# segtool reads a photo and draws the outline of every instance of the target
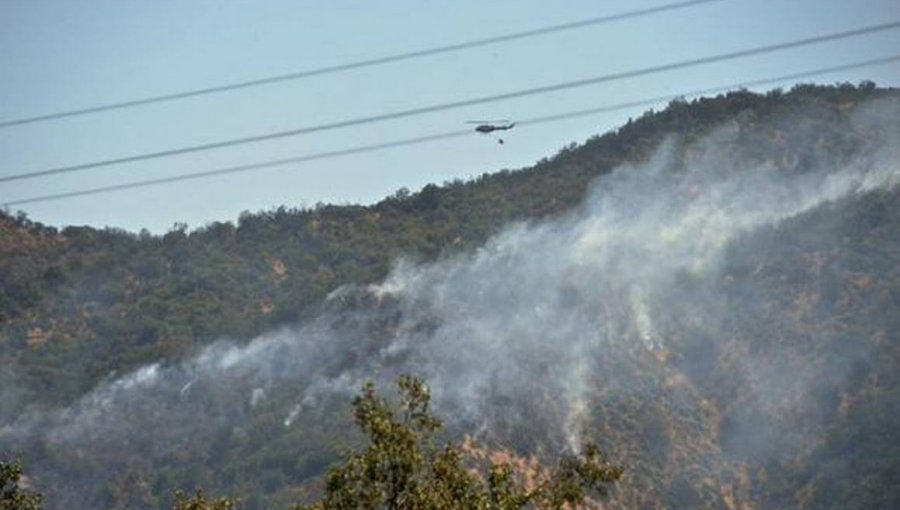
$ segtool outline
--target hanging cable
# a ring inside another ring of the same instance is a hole
[[[716,55],[594,77],[505,93],[358,118],[283,131],[178,148],[67,166],[0,177],[0,183],[81,171],[101,167],[147,160],[277,139],[371,123],[380,122],[452,109],[541,94],[669,71],[764,54],[894,29],[900,27],[900,20],[856,29]]]
[[[513,33],[420,50],[301,71],[280,75],[193,90],[138,99],[11,120],[0,121],[0,128],[60,119],[152,104],[265,85],[386,64],[501,43],[611,22],[671,11],[724,0],[691,0],[672,3],[659,6],[588,19]]]
[[[81,190],[33,197],[5,202],[5,206],[10,206],[49,201],[123,190],[159,185],[263,169],[291,164],[332,158],[450,139],[473,134],[472,130],[467,129],[370,145],[359,146],[350,148],[307,155],[229,167],[213,170]],[[900,61],[900,54],[892,56],[800,72],[785,75],[712,88],[701,89],[682,93],[632,101],[605,106],[531,118],[516,122],[522,127],[637,107],[652,105],[682,97],[706,95],[741,88],[764,85],[871,66],[887,64]]]

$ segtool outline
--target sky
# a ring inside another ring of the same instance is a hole
[[[263,0],[4,0],[0,5],[0,122],[9,120],[215,86],[431,48],[666,4],[674,0],[627,0],[547,2],[534,0],[448,1],[395,0],[391,2]],[[900,2],[889,0],[722,0],[692,7],[421,58],[138,107],[0,128],[0,177],[318,125],[600,76],[900,20]],[[164,233],[177,222],[196,228],[215,221],[235,221],[241,212],[330,204],[374,203],[404,187],[414,191],[427,184],[475,177],[486,172],[526,167],[567,145],[616,128],[651,107],[641,106],[561,121],[519,126],[503,135],[506,144],[480,134],[189,181],[13,206],[34,220],[54,226],[85,225]],[[468,120],[495,119],[519,120],[746,82],[900,53],[900,28],[781,52],[334,130],[31,179],[0,182],[0,204],[34,197],[338,150],[466,129]],[[900,62],[802,79],[818,83],[873,81],[881,86],[900,87]],[[790,88],[793,80],[751,89]]]

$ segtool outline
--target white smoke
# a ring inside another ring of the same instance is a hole
[[[883,133],[884,139],[854,159],[794,172],[778,171],[771,161],[733,157],[740,144],[741,126],[732,124],[687,147],[675,138],[665,141],[647,163],[624,166],[598,180],[584,204],[568,216],[547,222],[513,224],[476,251],[426,265],[400,261],[384,282],[367,289],[344,289],[332,295],[333,310],[304,326],[267,334],[244,345],[228,342],[214,343],[192,359],[173,365],[154,364],[98,387],[70,408],[25,416],[0,433],[0,440],[40,437],[42,441],[85,449],[111,445],[126,447],[140,434],[148,448],[172,449],[191,435],[220,426],[245,426],[254,408],[276,404],[287,428],[331,395],[351,395],[369,378],[385,384],[404,371],[419,374],[429,380],[439,413],[459,424],[493,430],[540,429],[554,442],[577,449],[598,412],[597,394],[670,399],[673,415],[701,415],[703,404],[692,389],[673,386],[665,354],[686,327],[715,332],[727,315],[712,287],[720,281],[728,246],[736,239],[834,201],[896,186],[900,177],[896,140],[900,140],[900,113],[895,103],[869,108],[853,121],[855,128]],[[700,290],[683,291],[685,281],[693,281]]]

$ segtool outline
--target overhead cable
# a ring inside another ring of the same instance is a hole
[[[322,67],[285,74],[169,94],[160,95],[90,107],[3,121],[0,121],[0,128],[59,119],[76,116],[134,107],[241,89],[369,67],[501,43],[616,21],[685,8],[724,0],[690,0],[671,3],[658,6],[545,27],[458,43],[341,64]]]
[[[899,28],[900,20],[845,31],[716,55],[594,77],[504,93],[363,117],[283,131],[146,153],[5,176],[0,176],[0,182],[6,182],[74,172],[95,168],[247,144],[390,120],[534,95],[631,78],[691,67],[780,51]]]
[[[33,197],[5,202],[4,206],[13,206],[96,194],[172,183],[263,169],[316,160],[320,160],[449,139],[474,134],[472,130],[467,129],[350,148],[229,167],[206,171],[132,182],[114,185]],[[631,108],[652,105],[678,98],[711,94],[742,88],[765,85],[865,67],[888,64],[900,61],[900,54],[891,56],[800,72],[769,78],[651,98],[521,120],[516,124],[522,127]]]

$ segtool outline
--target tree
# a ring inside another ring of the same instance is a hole
[[[368,438],[368,446],[328,472],[323,500],[308,506],[296,506],[295,510],[431,510],[454,509],[471,510],[558,509],[575,507],[583,503],[590,494],[605,495],[608,486],[621,476],[622,468],[605,462],[596,447],[588,445],[583,456],[566,455],[554,469],[539,468],[529,483],[508,464],[491,462],[489,467],[467,456],[463,449],[450,441],[439,447],[434,434],[441,429],[441,422],[429,412],[430,390],[420,378],[403,375],[398,381],[400,399],[398,411],[377,395],[373,383],[366,384],[353,404],[356,422]]]
[[[188,497],[182,492],[176,492],[175,499],[172,510],[233,510],[239,508],[240,502],[237,498],[229,498],[207,499],[203,491],[199,489],[193,497]]]
[[[0,510],[40,510],[43,508],[41,495],[28,489],[25,485],[23,478],[23,470],[21,461],[17,459],[12,463],[0,460]]]

